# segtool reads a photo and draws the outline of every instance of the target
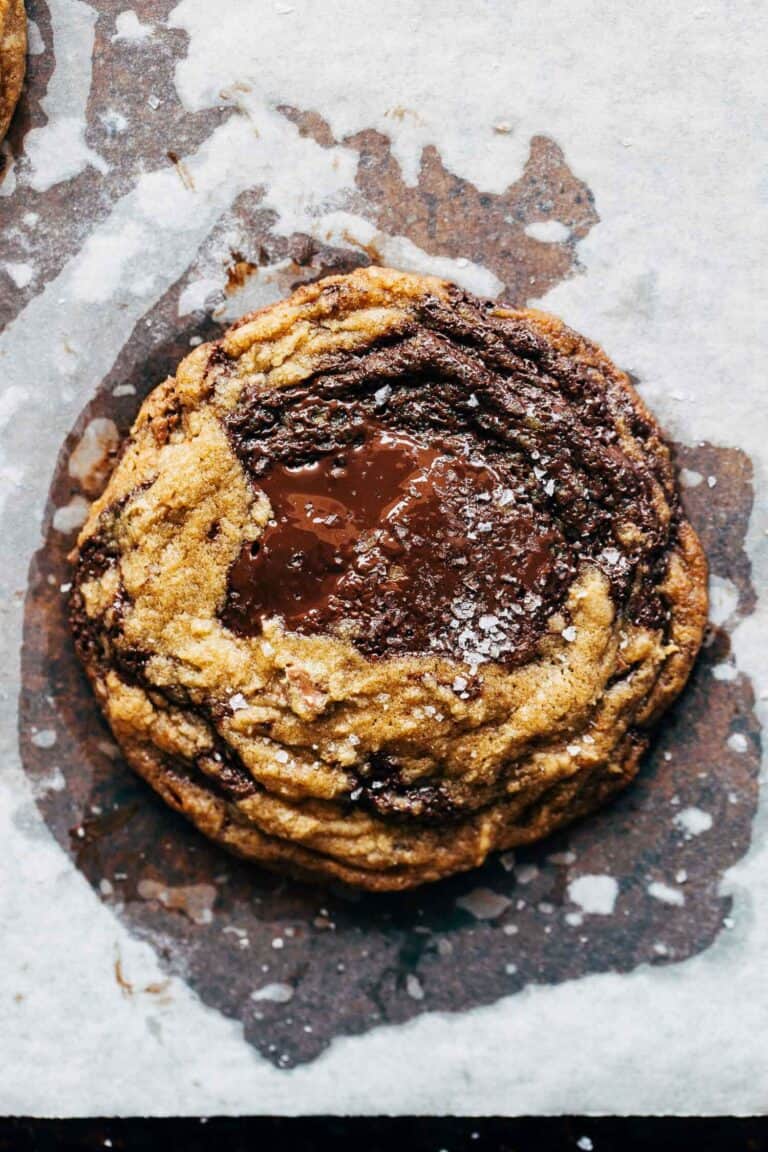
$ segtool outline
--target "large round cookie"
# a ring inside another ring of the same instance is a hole
[[[478,864],[492,851],[534,841],[599,804],[633,779],[651,726],[683,686],[700,644],[706,615],[706,564],[697,538],[681,511],[668,449],[653,418],[621,372],[598,349],[549,315],[480,301],[444,281],[371,268],[302,288],[287,300],[240,320],[218,342],[198,347],[145,401],[106,491],[93,507],[78,542],[71,614],[77,648],[103,711],[131,765],[206,834],[241,855],[300,875],[333,877],[371,890],[404,889]]]
[[[0,140],[4,138],[21,92],[25,72],[27,43],[26,34],[26,18],[23,0],[0,0]]]

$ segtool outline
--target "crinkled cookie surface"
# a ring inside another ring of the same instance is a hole
[[[375,891],[406,888],[478,865],[489,852],[531,842],[602,803],[635,775],[652,725],[684,685],[701,641],[706,615],[706,565],[698,540],[681,512],[670,455],[655,421],[629,383],[600,350],[548,315],[478,300],[443,281],[371,268],[304,287],[287,300],[242,319],[217,342],[199,347],[145,401],[107,489],[93,507],[78,541],[71,613],[77,649],[104,713],[130,764],[172,805],[232,852],[297,875],[332,878]]]
[[[0,141],[5,135],[21,92],[25,73],[27,40],[26,31],[26,18],[23,0],[0,0]]]

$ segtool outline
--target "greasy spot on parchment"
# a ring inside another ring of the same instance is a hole
[[[33,560],[25,612],[20,738],[24,763],[37,788],[40,809],[57,840],[125,924],[155,947],[166,970],[184,977],[206,1003],[242,1022],[247,1039],[280,1068],[315,1058],[336,1035],[361,1033],[380,1023],[404,1021],[424,1011],[469,1009],[537,983],[555,983],[598,972],[680,960],[706,948],[721,929],[731,901],[719,894],[723,873],[747,851],[757,798],[759,738],[750,682],[740,675],[730,682],[713,678],[712,667],[727,657],[727,633],[712,634],[685,693],[663,725],[639,779],[618,801],[589,819],[516,856],[521,877],[494,858],[479,870],[415,892],[382,897],[304,886],[227,857],[169,809],[125,766],[99,715],[72,651],[61,588],[71,577],[66,555],[72,541],[51,529],[52,510],[80,492],[68,471],[68,459],[89,420],[108,417],[125,431],[144,394],[171,371],[196,338],[213,336],[218,328],[210,318],[178,319],[178,300],[185,286],[201,272],[196,265],[136,325],[120,356],[63,447],[52,485],[43,546]],[[742,541],[751,503],[750,463],[741,452],[707,446],[677,449],[686,467],[719,477],[715,488],[687,493],[690,512],[709,549],[715,571],[739,585],[743,612],[754,602]],[[350,257],[301,236],[278,238],[256,192],[243,196],[199,258],[205,262],[237,221],[252,239],[248,259],[261,266],[284,260],[286,278],[307,279]],[[583,874],[612,875],[620,885],[614,915],[583,917],[568,899],[568,882]],[[713,817],[710,831],[686,839],[673,820],[686,807],[698,807]],[[497,919],[473,918],[471,893],[479,888],[499,894]],[[156,898],[160,892],[204,893],[205,912],[192,918],[173,900]],[[680,887],[686,902],[677,908],[652,899],[646,888],[653,880]],[[253,1001],[250,993],[268,983],[289,986],[291,999]],[[34,731],[55,729],[56,745],[46,750],[33,743]],[[55,764],[66,781],[64,790],[46,788]],[[726,743],[736,731],[747,741],[744,753]],[[116,385],[136,391],[114,397]]]
[[[745,549],[745,543],[752,504],[753,470],[749,457],[738,449],[716,447],[705,443],[694,447],[678,445],[675,452],[677,468],[699,473],[703,483],[682,490],[683,502],[688,515],[696,525],[709,562],[711,573],[734,582],[739,594],[738,610],[743,615],[751,614],[756,604],[756,594],[751,582],[751,564]]]
[[[340,141],[360,154],[355,183],[362,199],[360,208],[386,235],[405,236],[429,254],[468,259],[491,270],[504,283],[504,299],[517,306],[540,296],[577,270],[576,245],[599,219],[589,187],[573,175],[558,144],[544,136],[534,136],[522,176],[499,195],[482,191],[469,181],[449,172],[434,146],[423,148],[417,186],[406,185],[387,136],[370,128]],[[327,149],[338,143],[319,113],[282,106],[280,110],[305,134]],[[557,220],[568,229],[567,238],[557,243],[542,242],[525,234],[527,225]]]

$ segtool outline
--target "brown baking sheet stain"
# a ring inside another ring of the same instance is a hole
[[[517,306],[530,298],[540,297],[578,268],[576,245],[599,219],[589,187],[573,175],[558,144],[544,136],[536,136],[530,141],[528,158],[521,177],[501,194],[485,193],[469,181],[449,172],[434,146],[423,148],[417,185],[406,185],[387,136],[371,128],[336,141],[327,123],[315,112],[281,106],[280,111],[305,134],[327,149],[340,143],[359,154],[355,181],[363,213],[386,235],[406,237],[428,254],[470,260],[489,269],[504,283],[504,298]],[[527,226],[557,221],[567,232],[560,242],[539,241],[526,233]]]
[[[7,325],[80,248],[95,226],[106,218],[120,197],[129,192],[143,174],[172,164],[169,152],[183,157],[197,150],[219,123],[232,114],[231,105],[191,113],[183,107],[174,82],[174,67],[186,55],[187,37],[183,30],[170,27],[165,23],[177,0],[153,0],[139,16],[153,24],[153,35],[148,44],[115,37],[115,18],[127,5],[111,0],[99,0],[88,7],[96,9],[91,82],[86,111],[86,144],[102,162],[103,171],[91,164],[71,178],[40,191],[20,181],[13,194],[0,196],[0,326]],[[45,50],[29,55],[25,87],[8,136],[8,147],[21,172],[27,172],[30,164],[24,152],[24,139],[31,129],[43,127],[48,119],[43,105],[56,65],[56,41],[46,0],[26,0],[27,16],[37,24]],[[28,259],[31,245],[35,247],[35,278],[24,288],[14,285],[3,265]],[[8,178],[8,153],[0,157],[0,185]],[[65,56],[61,66],[72,65]]]
[[[112,369],[63,446],[52,483],[40,549],[32,561],[25,613],[20,730],[22,755],[46,823],[101,898],[130,929],[153,945],[167,971],[182,976],[207,1004],[242,1022],[247,1039],[280,1068],[312,1059],[335,1037],[436,1010],[462,1011],[519,991],[531,983],[557,983],[591,973],[678,961],[706,948],[723,928],[730,901],[719,892],[724,872],[747,851],[757,798],[759,740],[750,682],[731,665],[727,630],[713,630],[686,693],[668,718],[636,784],[609,808],[541,845],[418,892],[384,897],[302,886],[229,858],[170,810],[125,767],[78,668],[64,614],[73,534],[55,529],[54,510],[91,498],[102,481],[117,432],[125,433],[144,395],[173,369],[192,345],[221,331],[213,316],[202,309],[179,318],[180,294],[215,263],[236,294],[264,274],[275,298],[301,282],[370,262],[374,254],[353,246],[330,246],[304,235],[279,236],[257,189],[242,194],[213,232],[188,272],[134,328]],[[438,155],[427,148],[417,189],[404,187],[384,136],[368,131],[345,143],[361,153],[356,207],[390,235],[406,235],[428,252],[464,256],[490,267],[506,285],[505,297],[518,304],[577,270],[574,245],[531,242],[524,226],[550,212],[578,237],[596,220],[589,192],[570,174],[557,146],[541,138],[533,141],[525,175],[502,196],[486,196],[446,171]],[[733,588],[735,620],[755,603],[743,542],[752,499],[750,462],[740,451],[704,446],[677,449],[689,482],[685,502],[709,552],[715,574]],[[619,888],[612,915],[589,914],[568,894],[571,881],[584,875],[613,877]],[[328,147],[335,143],[318,118],[296,122]],[[677,902],[667,903],[648,892],[654,882],[668,886]]]

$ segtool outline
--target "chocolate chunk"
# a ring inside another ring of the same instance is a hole
[[[663,452],[643,462],[624,453],[616,425],[636,415],[623,391],[574,358],[564,358],[528,326],[499,316],[458,293],[451,305],[427,298],[417,324],[355,355],[341,353],[310,380],[297,387],[247,390],[227,424],[231,444],[258,489],[269,497],[273,516],[259,540],[245,545],[231,570],[221,621],[238,635],[259,635],[266,619],[278,616],[290,632],[339,635],[371,659],[400,654],[432,654],[476,663],[491,659],[511,668],[532,658],[552,613],[560,608],[578,569],[589,559],[607,574],[616,598],[634,619],[662,628],[667,614],[652,588],[672,533],[659,524],[652,495],[660,482],[673,502],[677,499]],[[634,552],[618,545],[617,529],[629,522],[638,529]]]
[[[356,430],[353,444],[304,465],[275,464],[258,482],[272,504],[273,518],[260,540],[244,547],[231,572],[223,623],[241,634],[258,634],[266,617],[281,616],[288,629],[303,632],[335,631],[353,640],[362,651],[375,656],[404,652],[466,653],[505,660],[528,654],[542,620],[529,607],[559,593],[570,567],[557,561],[565,548],[562,536],[555,526],[537,516],[531,502],[509,490],[503,470],[468,453],[470,446],[435,440],[430,444],[404,431],[390,431],[375,418],[353,418]]]

